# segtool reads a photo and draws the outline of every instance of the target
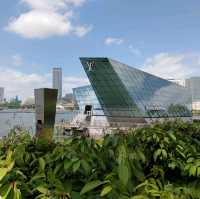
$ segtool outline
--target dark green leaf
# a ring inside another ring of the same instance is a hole
[[[95,180],[97,181],[93,181],[86,184],[82,189],[80,193],[80,195],[82,195],[90,191],[91,191],[96,188],[106,183],[107,182],[101,182],[103,181]]]

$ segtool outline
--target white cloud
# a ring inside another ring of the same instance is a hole
[[[40,39],[48,37],[55,35],[62,35],[69,34],[72,28],[71,23],[71,22],[64,17],[64,16],[57,13],[46,11],[44,11],[34,10],[27,13],[20,15],[20,17],[15,19],[11,22],[7,28],[9,31],[17,33],[26,38],[40,38]]]
[[[89,26],[79,26],[74,28],[74,32],[78,37],[82,37],[86,35],[87,33],[91,31],[93,27],[91,25]]]
[[[69,7],[70,6],[80,6],[86,1],[84,0],[22,0],[22,3],[25,3],[29,5],[32,9],[55,10],[65,9]]]
[[[33,90],[34,88],[45,87],[49,87],[47,79],[49,78],[46,76],[44,76],[44,77],[37,74],[27,74],[11,69],[6,69],[0,68],[0,85],[4,87],[5,87],[5,93],[6,97],[10,98],[15,96],[17,95],[24,99],[25,98],[29,96],[33,96]]]
[[[105,40],[105,44],[108,45],[114,45],[112,44],[119,45],[120,45],[125,41],[121,38],[107,37]]]
[[[42,75],[34,73],[30,74],[25,73],[17,71],[18,70],[0,68],[0,85],[5,88],[5,94],[7,98],[11,98],[17,95],[23,100],[34,95],[34,88],[38,88],[45,87],[51,88],[52,87],[51,82],[52,77],[51,74]],[[64,76],[63,79],[63,93],[72,92],[72,88],[88,84],[88,82],[87,78],[76,77],[70,76]]]
[[[86,0],[28,0],[23,0],[21,1],[29,6],[30,10],[24,13],[22,13],[17,17],[12,17],[9,23],[5,29],[8,31],[16,33],[20,35],[25,38],[32,38],[30,39],[37,38],[42,39],[47,38],[53,36],[62,36],[70,34],[74,34],[81,37],[88,33],[92,29],[91,26],[81,25],[74,25],[73,22],[74,12],[74,8],[83,4]]]
[[[129,49],[131,53],[137,56],[141,56],[142,53],[141,52],[137,47],[136,49],[133,45],[129,45]]]
[[[159,76],[165,78],[169,79],[170,78],[180,79],[195,75],[200,75],[200,64],[198,61],[200,57],[200,55],[192,54],[174,54],[164,53],[160,53],[148,59],[145,62],[143,69],[148,72]]]
[[[90,84],[88,78],[78,77],[69,76],[65,76],[63,79],[63,93],[66,94],[64,93],[68,93],[72,92],[72,88],[76,88],[77,87],[86,85]]]

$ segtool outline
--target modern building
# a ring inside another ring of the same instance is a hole
[[[173,79],[167,79],[167,80],[175,83],[181,86],[184,86],[185,88],[185,79],[175,79],[171,78]]]
[[[62,68],[53,68],[53,87],[54,89],[58,89],[58,100],[59,102],[62,98]]]
[[[129,66],[108,58],[80,58],[81,62],[90,81],[91,86],[74,89],[74,93],[79,109],[84,110],[85,113],[91,112],[92,115],[96,115],[96,108],[102,110],[109,123],[124,121],[129,121],[129,124],[135,121],[144,121],[149,118],[159,118],[190,117],[192,116],[191,111],[191,96],[189,90],[177,84]]]
[[[69,101],[69,103],[73,102],[73,94],[71,93],[66,93],[64,97],[62,97],[62,100],[68,103]]]
[[[61,107],[63,107],[64,110],[74,110],[75,108],[74,100],[73,97],[73,93],[68,93],[63,97],[62,98],[62,99],[59,104],[58,103],[57,106],[57,110],[59,107],[58,105],[60,105],[60,111],[61,109],[62,111]]]
[[[24,108],[34,108],[35,106],[35,98],[33,97],[29,97],[27,98],[22,102],[21,106]]]
[[[0,87],[0,103],[4,101],[4,88],[2,87]]]
[[[91,85],[86,85],[88,86],[84,86],[76,88],[73,89],[73,92],[75,107],[79,108],[78,109],[78,113],[77,115],[72,122],[73,125],[73,123],[77,124],[78,123],[87,127],[98,127],[102,128],[109,127],[110,125],[107,119],[94,91]],[[95,132],[93,128],[91,132],[90,130],[90,135],[92,131],[95,134],[102,134],[102,129]]]
[[[194,112],[196,111],[200,111],[200,77],[192,77],[188,79],[186,79],[186,87],[190,90],[192,97],[192,108]]]
[[[73,89],[73,93],[75,102],[76,103],[78,108],[81,112],[86,112],[84,113],[95,115],[93,116],[104,115],[102,108],[100,104],[92,87],[93,86],[88,85],[86,86],[84,86],[76,88]]]

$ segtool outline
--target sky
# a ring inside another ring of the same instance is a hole
[[[17,95],[23,100],[33,95],[34,88],[47,87],[52,87],[52,67],[62,67],[63,71],[63,94],[70,92],[72,88],[83,85],[88,84],[87,78],[78,58],[83,56],[92,57],[109,57],[137,68],[164,78],[172,78],[181,79],[200,75],[200,47],[199,43],[200,33],[200,0],[194,0],[103,0],[7,0],[1,2],[0,11],[0,87],[5,87],[5,95],[8,99]]]

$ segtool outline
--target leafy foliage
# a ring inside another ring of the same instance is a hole
[[[196,199],[200,198],[200,124],[196,123],[185,123],[180,121],[160,123],[138,129],[132,129],[126,134],[118,134],[108,135],[102,139],[98,140],[83,137],[69,138],[65,139],[62,143],[47,143],[43,140],[33,139],[25,132],[18,134],[12,132],[5,138],[0,141],[0,193],[3,199],[37,198],[45,199],[49,198],[55,199],[133,199]]]

